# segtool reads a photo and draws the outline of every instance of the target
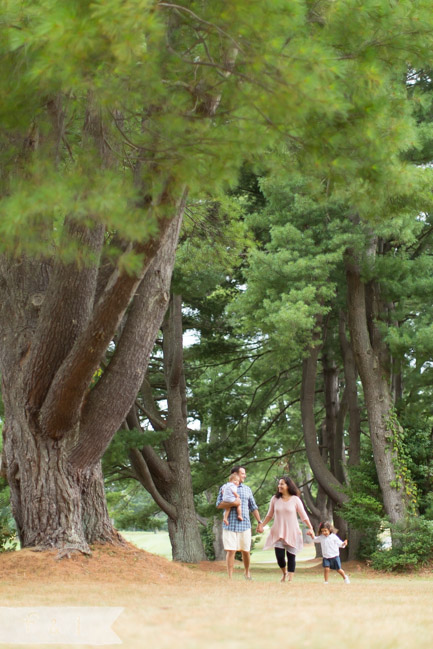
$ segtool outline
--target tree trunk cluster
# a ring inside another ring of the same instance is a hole
[[[154,499],[156,504],[168,515],[168,528],[172,549],[173,559],[193,563],[207,559],[200,535],[195,507],[189,455],[186,387],[183,360],[182,300],[180,295],[172,295],[168,311],[162,326],[164,377],[167,401],[167,413],[165,418],[158,410],[155,404],[150,383],[145,381],[141,391],[142,407],[155,431],[168,430],[170,435],[163,441],[162,457],[152,446],[148,445],[130,450],[130,458],[137,477],[144,487]],[[141,425],[135,407],[127,419],[129,426],[140,430]]]
[[[315,500],[306,486],[304,495],[313,520],[324,520],[330,513],[341,535],[349,537],[348,556],[354,559],[360,536],[358,531],[349,529],[339,513],[339,507],[349,500],[344,490],[348,483],[348,468],[360,463],[361,420],[358,399],[358,375],[361,382],[374,458],[386,513],[393,524],[405,518],[410,507],[408,494],[410,490],[399,470],[400,459],[396,438],[399,434],[399,425],[394,412],[395,400],[401,397],[401,383],[396,372],[391,375],[393,362],[382,335],[378,323],[386,308],[381,301],[379,285],[375,281],[363,282],[359,257],[352,249],[346,253],[347,313],[341,311],[339,317],[338,335],[343,368],[338,368],[325,342],[333,334],[323,317],[317,317],[315,338],[308,357],[304,359],[301,398],[301,409],[305,444],[308,460],[319,487]],[[320,359],[323,367],[324,417],[322,425],[318,426],[316,408],[317,370]],[[345,450],[343,432],[347,418],[349,445]],[[370,242],[369,254],[374,256],[377,244],[376,240]]]
[[[49,260],[34,261],[27,258],[0,258],[0,323],[2,334],[0,357],[5,414],[3,464],[11,490],[11,503],[22,547],[57,548],[64,554],[74,550],[89,552],[89,544],[97,542],[120,542],[120,537],[112,527],[106,507],[100,463],[102,455],[130,409],[144,377],[152,348],[168,303],[171,273],[186,196],[173,208],[174,218],[160,223],[159,234],[138,246],[144,261],[139,274],[128,274],[113,267],[107,274],[107,267]],[[102,256],[105,234],[101,225],[85,226],[71,220],[66,223],[68,240],[93,251],[96,260]],[[115,334],[119,342],[108,366],[102,371],[101,362]]]

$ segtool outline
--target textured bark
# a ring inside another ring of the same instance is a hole
[[[5,405],[4,452],[7,476],[11,490],[11,501],[20,539],[24,547],[58,548],[61,556],[75,550],[89,553],[89,543],[101,542],[118,543],[122,541],[111,525],[106,507],[100,463],[101,457],[135,400],[169,297],[169,286],[186,195],[176,207],[174,219],[167,221],[153,242],[144,246],[148,253],[141,273],[135,277],[115,272],[96,305],[94,300],[99,278],[95,267],[68,265],[25,259],[0,259],[0,311],[2,392]],[[89,230],[70,222],[67,234],[79,245],[86,245],[97,256],[103,244],[103,229],[96,227]],[[122,317],[125,322],[116,352],[96,387],[89,392],[91,381]]]
[[[376,323],[379,302],[378,287],[371,283],[367,296],[366,287],[362,280],[358,260],[352,250],[346,257],[349,326],[352,344],[357,366],[363,387],[365,403],[367,411],[374,458],[386,513],[393,523],[404,518],[407,510],[407,504],[403,486],[397,476],[395,466],[399,459],[390,442],[389,418],[392,412],[393,403],[390,390],[389,356]],[[371,250],[374,251],[375,241],[372,241]]]
[[[146,446],[139,450],[133,449],[130,456],[137,477],[159,506],[168,515],[168,528],[172,549],[173,559],[190,563],[206,560],[206,556],[197,523],[189,458],[186,389],[183,361],[182,318],[182,304],[180,296],[172,296],[168,312],[163,325],[164,374],[167,393],[168,412],[166,421],[156,412],[148,382],[144,381],[142,396],[144,400],[144,407],[154,428],[161,430],[167,428],[172,432],[164,442],[165,459],[160,458],[152,447]],[[139,427],[138,418],[131,412],[128,422],[135,427]]]
[[[101,458],[113,435],[113,427],[118,430],[132,406],[145,376],[148,362],[159,328],[168,304],[170,284],[181,222],[185,205],[186,194],[178,207],[177,214],[172,220],[161,238],[159,250],[150,265],[136,292],[114,354],[107,370],[87,397],[82,409],[80,438],[71,455],[71,462],[78,467],[96,462]],[[110,420],[105,415],[107,402],[110,403]]]
[[[321,522],[332,520],[333,516],[332,509],[332,502],[326,493],[322,488],[319,482],[318,487],[318,492],[316,498],[313,498],[308,483],[301,490],[309,516],[311,522],[315,531],[317,532]],[[315,544],[315,554],[316,558],[322,557],[321,546],[320,544]]]
[[[226,553],[224,549],[222,537],[222,530],[221,521],[220,517],[216,516],[213,519],[213,523],[212,528],[214,539],[213,545],[215,556],[215,561],[223,561],[226,557]]]
[[[342,435],[337,440],[337,433],[338,415],[340,410],[339,393],[339,370],[333,358],[332,360],[328,353],[324,353],[322,357],[323,374],[324,378],[325,414],[326,445],[328,450],[330,466],[331,471],[341,483],[345,479],[342,470],[343,454]]]
[[[58,548],[62,555],[77,550],[89,554],[89,543],[99,542],[122,543],[122,539],[112,527],[105,504],[104,488],[100,464],[84,472],[74,471],[68,461],[71,441],[67,437],[60,440],[54,440],[47,436],[36,435],[30,430],[23,414],[17,406],[14,411],[13,404],[8,404],[8,411],[11,416],[4,431],[4,444],[7,460],[6,470],[11,492],[12,511],[16,521],[20,540],[23,547],[34,547],[39,549]]]
[[[340,505],[347,501],[347,497],[342,491],[342,485],[328,468],[322,456],[317,443],[317,435],[314,411],[317,367],[317,363],[320,350],[320,346],[316,345],[310,349],[310,355],[303,362],[303,371],[301,395],[301,411],[305,445],[309,463],[316,479],[327,494],[336,504]]]
[[[347,523],[339,514],[339,506],[347,502],[348,498],[343,492],[343,487],[346,483],[343,456],[343,426],[347,410],[351,411],[347,403],[347,394],[350,395],[352,412],[351,429],[352,438],[355,437],[355,448],[352,452],[352,461],[359,463],[359,439],[360,431],[356,392],[356,373],[346,358],[345,374],[353,383],[346,383],[344,397],[339,401],[338,394],[337,368],[324,356],[325,405],[328,413],[321,432],[327,447],[321,451],[317,442],[317,435],[314,412],[317,366],[320,349],[320,345],[311,348],[309,357],[304,360],[301,399],[301,407],[305,444],[309,463],[318,484],[318,495],[314,501],[308,489],[304,492],[309,510],[315,523],[326,520],[333,520],[341,535],[349,541],[348,549],[341,552],[342,560],[353,559],[357,556],[360,536],[358,531],[349,527]],[[328,457],[334,459],[332,472],[327,465]],[[320,551],[316,549],[316,555],[320,557]]]
[[[359,464],[360,460],[361,422],[361,416],[358,401],[357,376],[357,372],[355,360],[352,348],[346,336],[346,318],[344,314],[340,312],[339,327],[340,348],[342,353],[345,382],[345,396],[349,417],[349,454],[348,465],[355,466]]]

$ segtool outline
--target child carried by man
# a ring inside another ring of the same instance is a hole
[[[235,472],[230,475],[229,480],[222,488],[222,500],[227,503],[231,503],[233,507],[236,507],[238,520],[241,521],[243,520],[240,496],[239,495],[236,490],[240,483],[239,475]],[[229,522],[228,520],[231,509],[228,508],[224,510],[224,516],[223,521],[224,525],[228,526]]]

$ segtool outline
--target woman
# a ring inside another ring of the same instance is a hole
[[[286,476],[279,479],[277,492],[271,499],[268,513],[262,523],[258,525],[257,532],[262,533],[266,524],[273,518],[274,522],[269,535],[264,545],[264,549],[274,548],[277,561],[282,573],[281,582],[292,581],[296,563],[296,554],[303,548],[302,533],[299,526],[298,515],[308,528],[307,534],[314,538],[314,531],[303,505],[299,497],[299,491],[294,482]],[[286,554],[287,556],[287,570],[286,567]]]

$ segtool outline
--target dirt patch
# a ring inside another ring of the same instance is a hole
[[[190,582],[195,579],[204,579],[208,568],[206,561],[196,565],[194,571],[186,564],[174,563],[164,558],[151,554],[128,543],[123,547],[99,545],[92,547],[92,555],[73,554],[69,559],[56,560],[57,551],[36,552],[28,549],[0,554],[0,573],[3,581],[47,581],[51,582],[66,581],[92,582],[129,583],[133,582],[148,583],[171,583]]]
[[[2,581],[7,582],[67,582],[125,584],[137,583],[146,584],[173,584],[182,585],[202,582],[206,580],[219,579],[226,571],[225,561],[210,562],[205,560],[197,564],[188,564],[176,563],[138,548],[129,543],[122,547],[103,545],[93,546],[91,557],[76,553],[68,559],[57,560],[57,551],[36,552],[28,549],[0,554],[0,573]],[[352,576],[357,575],[375,579],[393,575],[375,571],[363,563],[356,561],[343,563],[344,570]],[[323,570],[320,558],[300,562],[297,566],[297,575],[320,575]],[[272,578],[279,575],[277,565],[252,564],[252,571],[258,577],[268,575]],[[426,566],[419,574],[426,576],[432,576],[432,566]],[[242,562],[235,562],[235,574],[243,573]]]
[[[197,564],[182,564],[186,567],[191,570],[191,569],[198,570],[205,573],[219,573],[223,572],[225,573],[227,569],[225,561],[203,561]],[[240,562],[237,566],[241,566]]]

